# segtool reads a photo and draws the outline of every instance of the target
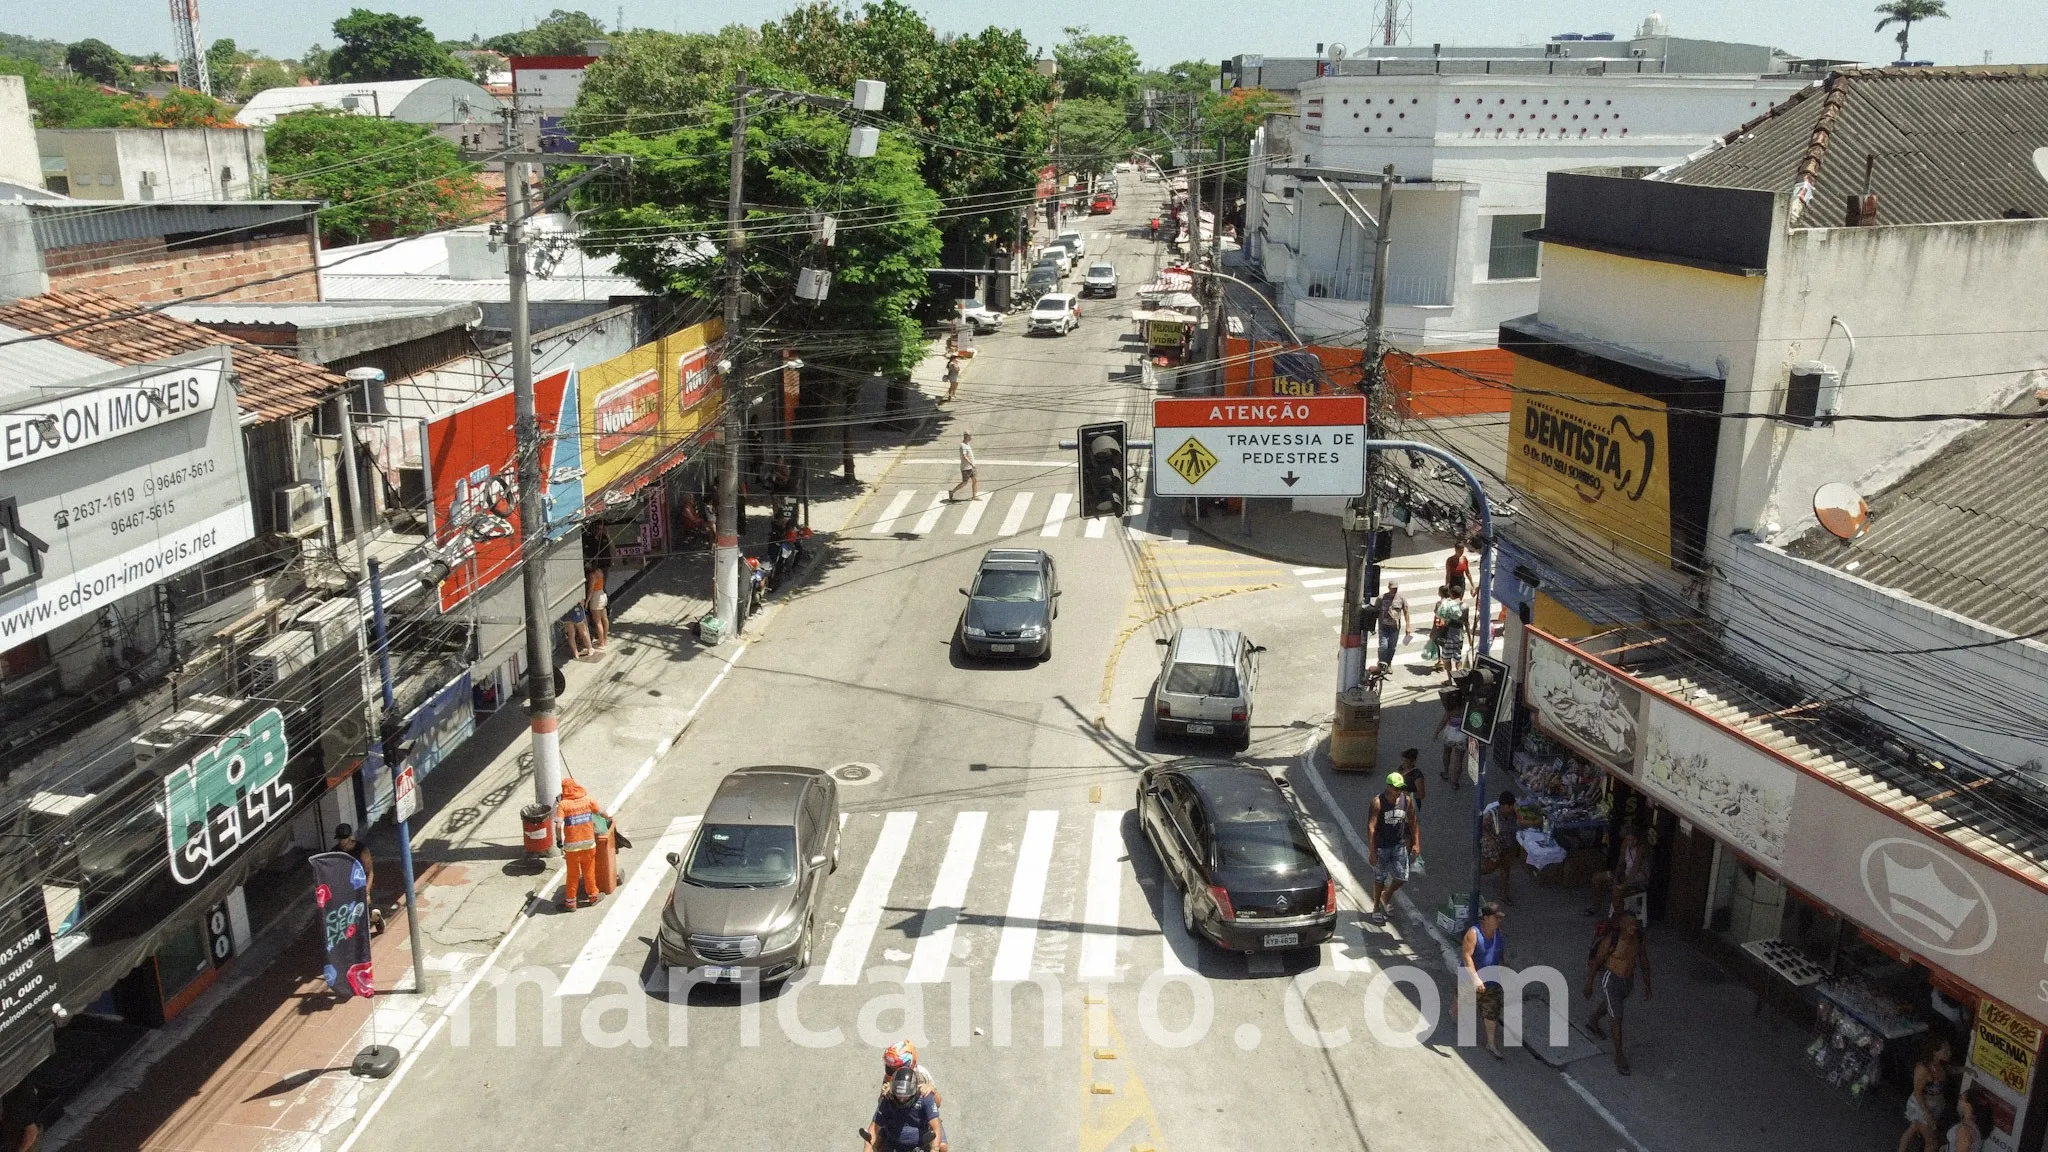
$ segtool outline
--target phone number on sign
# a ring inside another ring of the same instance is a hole
[[[165,500],[158,503],[140,508],[108,522],[109,531],[115,535],[138,528],[175,514],[175,500]]]
[[[145,477],[142,486],[143,495],[149,496],[169,491],[189,481],[200,479],[214,473],[217,468],[216,462],[210,459],[199,459],[161,474]]]

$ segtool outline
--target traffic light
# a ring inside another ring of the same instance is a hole
[[[1116,421],[1081,426],[1077,435],[1083,515],[1103,515],[1124,516],[1128,504],[1127,427],[1126,422]]]
[[[1462,681],[1464,707],[1461,728],[1464,733],[1487,745],[1492,742],[1503,705],[1509,674],[1509,666],[1497,659],[1482,655],[1475,658],[1475,667],[1464,674]]]

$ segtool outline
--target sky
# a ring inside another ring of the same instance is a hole
[[[1412,0],[1413,44],[1511,44],[1542,41],[1559,32],[1631,34],[1658,2],[1674,36],[1767,43],[1799,55],[1880,62],[1895,57],[1891,33],[1874,34],[1873,0]],[[1279,56],[1310,55],[1318,42],[1341,42],[1356,48],[1371,41],[1372,0],[1332,3],[1327,0],[1160,0],[1106,4],[1096,0],[1033,0],[1005,5],[979,0],[910,0],[940,31],[976,31],[991,23],[1020,28],[1048,51],[1069,24],[1128,36],[1149,66],[1251,53]],[[210,0],[200,9],[203,39],[227,38],[272,55],[294,56],[315,41],[333,46],[332,21],[357,5],[420,16],[439,37],[454,39],[496,34],[557,7],[581,7],[609,25],[619,17],[615,0],[250,0]],[[1914,26],[1912,57],[1950,64],[2007,63],[2048,63],[2048,20],[2041,19],[2040,0],[1949,0],[1953,17]],[[168,7],[162,0],[66,0],[59,4],[9,0],[0,10],[0,30],[69,42],[95,35],[130,53],[172,52]],[[758,23],[786,12],[795,0],[627,0],[622,9],[627,25],[693,32],[736,21]]]

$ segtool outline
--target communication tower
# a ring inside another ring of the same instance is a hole
[[[208,68],[200,37],[197,0],[170,0],[179,86],[200,92],[210,94],[212,90]]]

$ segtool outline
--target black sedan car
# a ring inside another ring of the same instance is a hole
[[[1141,826],[1169,876],[1181,890],[1183,925],[1225,949],[1247,953],[1318,946],[1333,934],[1336,918],[1335,884],[1280,786],[1261,768],[1234,762],[1184,760],[1147,768],[1140,776],[1136,803]]]
[[[1048,659],[1052,651],[1052,626],[1060,593],[1054,561],[1040,549],[992,548],[984,555],[971,586],[959,590],[968,598],[957,627],[957,641],[968,656]]]

